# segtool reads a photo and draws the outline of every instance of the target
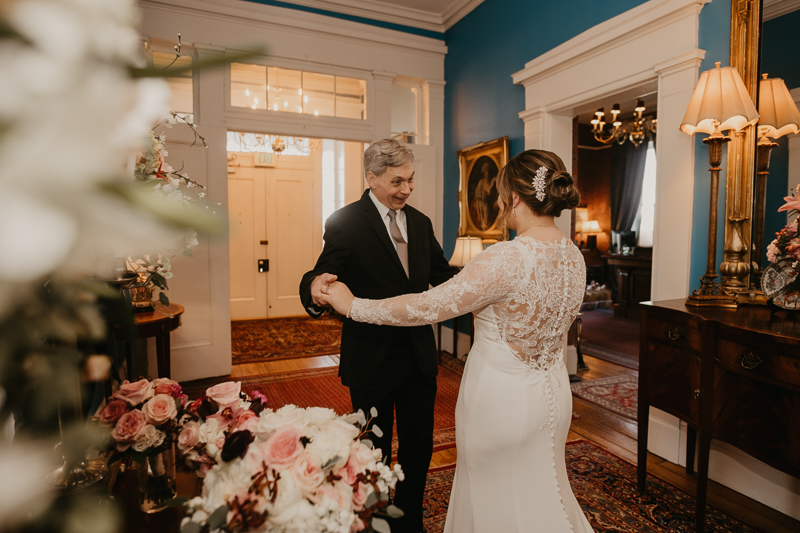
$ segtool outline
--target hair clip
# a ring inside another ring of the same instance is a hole
[[[543,202],[546,196],[545,191],[546,182],[545,179],[548,170],[546,166],[542,166],[536,171],[536,175],[532,182],[533,187],[536,192],[536,197],[538,201]]]

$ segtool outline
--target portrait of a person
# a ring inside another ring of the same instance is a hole
[[[475,163],[470,173],[468,184],[469,197],[469,213],[476,228],[484,231],[490,229],[494,224],[498,215],[496,179],[499,171],[496,163],[489,156],[481,156]]]

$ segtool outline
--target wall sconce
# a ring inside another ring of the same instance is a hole
[[[718,184],[723,145],[731,140],[720,132],[727,130],[737,131],[757,122],[759,115],[737,70],[731,67],[720,68],[720,63],[716,62],[715,68],[702,73],[696,87],[680,128],[682,132],[691,135],[695,133],[711,133],[703,142],[709,146],[709,156],[711,179],[711,187],[709,217],[709,230],[706,273],[701,277],[701,287],[688,297],[686,304],[696,306],[725,307],[737,307],[736,296],[726,290],[717,282],[716,257],[717,224],[718,214]]]

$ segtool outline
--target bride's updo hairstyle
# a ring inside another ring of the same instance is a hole
[[[526,150],[510,160],[498,175],[497,182],[498,193],[504,205],[503,211],[498,218],[504,226],[511,213],[514,192],[536,215],[558,217],[564,209],[575,209],[580,204],[580,195],[574,184],[574,179],[567,171],[563,162],[555,153],[543,150]],[[537,196],[538,192],[533,183],[541,166],[546,168],[544,179],[544,197],[540,200]]]

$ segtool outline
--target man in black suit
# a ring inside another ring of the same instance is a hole
[[[323,311],[318,296],[335,279],[345,283],[358,298],[380,299],[410,293],[419,293],[446,281],[458,273],[458,269],[449,265],[437,240],[428,216],[405,204],[414,187],[413,153],[392,138],[373,142],[364,154],[364,170],[370,187],[359,200],[335,212],[326,222],[324,249],[313,270],[305,274],[300,286],[301,298],[309,314],[316,319]],[[387,459],[391,457],[392,429],[396,410],[398,441],[398,461],[405,472],[405,480],[398,484],[394,502],[406,515],[393,526],[393,533],[422,532],[422,502],[427,472],[432,454],[433,418],[438,367],[434,334],[431,326],[405,328],[373,325],[344,319],[339,372],[342,383],[350,389],[353,410],[362,409],[367,416],[373,406],[379,414],[375,422],[383,432],[383,437],[374,437],[373,441]]]

